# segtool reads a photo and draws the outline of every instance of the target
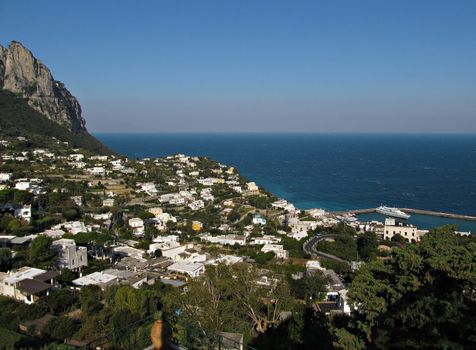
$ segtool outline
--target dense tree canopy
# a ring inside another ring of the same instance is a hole
[[[280,322],[281,311],[292,310],[293,305],[289,287],[285,279],[271,280],[271,286],[261,286],[256,283],[257,271],[248,265],[236,265],[232,267],[222,266],[207,269],[205,275],[191,282],[189,286],[189,291],[180,299],[181,319],[187,341],[194,346],[205,346],[212,347],[217,338],[218,333],[222,331],[239,332],[244,333],[246,337],[252,334],[264,334],[268,329],[277,327]]]
[[[362,267],[353,281],[349,295],[356,308],[353,317],[347,326],[335,329],[339,347],[346,349],[362,349],[366,348],[387,349],[476,349],[476,296],[476,243],[473,238],[456,236],[450,229],[441,229],[424,236],[420,245],[410,245],[403,249],[397,248],[389,261],[375,260]]]
[[[366,232],[358,237],[357,242],[357,247],[360,258],[367,260],[372,258],[376,256],[377,254],[378,242],[376,234],[373,232]]]
[[[52,239],[44,235],[40,235],[33,240],[29,249],[28,256],[28,263],[32,266],[41,268],[45,268],[52,267],[56,261],[57,255],[55,251],[52,247]]]

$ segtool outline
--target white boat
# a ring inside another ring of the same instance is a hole
[[[405,219],[405,220],[410,218],[410,215],[404,212],[397,208],[384,206],[378,206],[380,207],[376,208],[376,212],[385,215],[397,218]]]
[[[354,216],[350,214],[346,214],[348,215],[344,215],[343,218],[344,221],[349,223],[356,222],[359,220]]]
[[[346,214],[338,216],[336,218],[341,221],[346,223],[350,223],[357,222],[358,220],[356,217],[351,214]]]

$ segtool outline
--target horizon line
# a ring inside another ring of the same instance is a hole
[[[449,135],[476,136],[476,132],[414,132],[409,131],[401,132],[346,132],[318,131],[314,132],[300,131],[152,131],[91,131],[87,131],[93,135],[98,134],[104,134],[111,135],[118,134],[157,135],[181,135],[188,134],[203,135],[207,134],[208,135],[212,134],[217,135],[228,135],[233,134],[240,135],[250,135],[248,134],[263,135]]]

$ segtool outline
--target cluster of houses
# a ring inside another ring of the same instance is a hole
[[[90,285],[96,285],[103,289],[113,285],[129,285],[136,288],[159,281],[180,288],[186,288],[187,280],[201,276],[209,266],[220,264],[229,265],[253,261],[248,257],[226,254],[209,254],[208,249],[210,244],[224,246],[249,246],[263,253],[273,253],[277,259],[289,259],[289,254],[280,240],[283,235],[301,241],[319,226],[331,226],[338,221],[323,210],[313,209],[304,213],[282,198],[273,202],[271,208],[275,215],[271,217],[259,210],[254,213],[248,226],[238,228],[226,218],[237,203],[246,203],[247,197],[264,195],[255,182],[248,182],[239,176],[233,167],[217,164],[211,168],[202,169],[200,165],[201,159],[180,154],[160,159],[147,159],[131,161],[113,156],[88,156],[75,149],[72,153],[58,155],[45,149],[38,149],[6,157],[16,161],[59,161],[54,167],[65,169],[81,175],[81,179],[88,179],[90,188],[100,189],[95,193],[101,193],[99,208],[90,212],[84,211],[82,217],[72,221],[65,221],[47,228],[41,233],[53,239],[53,247],[59,254],[54,270],[47,271],[26,266],[16,271],[0,274],[0,294],[30,303],[60,286],[55,279],[60,271],[67,268],[80,274],[72,283],[75,289]],[[85,247],[76,245],[74,240],[62,237],[67,233],[74,236],[80,233],[105,230],[112,226],[112,212],[117,203],[118,196],[115,190],[99,187],[99,182],[104,183],[113,176],[120,179],[127,179],[128,192],[139,205],[149,204],[143,208],[153,215],[144,218],[136,212],[126,212],[123,217],[125,224],[136,240],[118,240],[108,247],[108,253],[100,256],[111,263],[105,270],[82,274],[92,257],[99,257]],[[168,227],[183,223],[182,211],[196,213],[208,206],[219,208],[220,222],[215,229],[204,232],[203,223],[197,220],[192,220],[192,228],[200,242],[194,243],[180,240],[179,231],[173,232]],[[41,178],[16,178],[10,173],[0,173],[0,189],[12,188],[37,195],[45,192]],[[28,245],[36,235],[22,237],[0,236],[0,243],[5,246]],[[9,210],[17,217],[26,222],[32,219],[31,205],[27,205],[0,209]],[[148,245],[148,249],[137,249],[138,242],[145,236],[147,225],[153,226],[160,232]],[[346,313],[344,288],[337,290],[331,285],[328,300],[335,299]],[[167,177],[159,181],[148,177],[150,167],[167,168]],[[276,221],[284,228],[275,234],[263,234],[270,220]],[[218,201],[217,188],[228,190],[235,197]],[[69,198],[80,208],[85,209],[84,197],[75,195]],[[266,286],[272,283],[264,272],[256,281]],[[310,274],[314,265],[308,268]]]

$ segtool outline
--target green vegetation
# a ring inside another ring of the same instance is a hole
[[[263,196],[259,195],[261,196],[250,196],[248,199],[250,205],[256,208],[261,209],[267,209],[271,207],[271,202],[272,204],[275,199],[276,198],[269,196]]]
[[[293,310],[293,300],[290,295],[289,285],[286,280],[275,280],[271,277],[272,288],[248,282],[256,277],[257,271],[247,266],[235,265],[231,267],[221,266],[207,269],[205,275],[191,282],[189,286],[189,292],[179,297],[178,304],[183,313],[178,321],[178,326],[182,331],[187,344],[192,348],[202,347],[213,348],[217,345],[218,333],[222,331],[239,332],[243,333],[247,338],[254,334],[265,334],[268,329],[278,325],[281,311]]]
[[[370,260],[376,256],[378,252],[378,242],[376,234],[373,232],[365,232],[357,238],[357,247],[360,258],[366,260]]]
[[[281,244],[283,244],[283,248],[288,251],[290,257],[299,258],[310,258],[310,255],[303,251],[303,245],[307,238],[304,238],[299,241],[296,240],[292,238],[282,235],[281,238]]]
[[[299,299],[303,299],[307,301],[311,300],[323,300],[327,291],[327,287],[328,279],[321,271],[316,271],[310,274],[305,274],[303,278],[295,280],[291,278],[288,280],[291,287],[291,292],[293,296]]]
[[[52,247],[52,239],[47,236],[39,235],[32,242],[28,252],[28,264],[31,266],[41,268],[52,268],[57,258],[57,254]]]
[[[29,141],[25,143],[25,147],[47,147],[51,145],[53,137],[61,141],[69,142],[72,147],[77,147],[97,153],[106,154],[113,153],[92,136],[84,130],[77,133],[73,133],[45,117],[29,106],[26,100],[0,88],[0,137],[10,137],[25,136]]]
[[[358,254],[356,241],[354,237],[350,235],[339,235],[329,239],[329,241],[323,240],[317,243],[316,249],[323,252],[334,255],[342,259],[349,261],[354,261],[358,260],[357,257]]]
[[[476,348],[476,339],[475,335],[476,323],[474,290],[476,290],[476,271],[475,267],[476,245],[474,238],[456,236],[453,231],[446,229],[438,229],[423,237],[420,245],[409,245],[402,249],[396,248],[390,260],[373,260],[360,269],[352,283],[349,296],[358,307],[351,318],[343,326],[337,327],[335,331],[339,348],[346,349],[472,349]]]

